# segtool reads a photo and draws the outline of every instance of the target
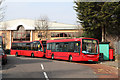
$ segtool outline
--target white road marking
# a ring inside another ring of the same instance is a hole
[[[44,70],[44,67],[42,63],[41,66],[42,70]]]
[[[49,79],[47,75],[46,72],[43,72],[46,79],[46,80],[50,80]]]
[[[50,80],[49,79],[47,75],[46,72],[43,72],[44,76],[45,76],[46,80]],[[42,70],[44,70],[44,67],[42,63],[41,66]]]

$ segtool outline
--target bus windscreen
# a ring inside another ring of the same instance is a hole
[[[83,39],[82,44],[82,53],[87,54],[98,54],[98,41],[97,40],[87,39]]]

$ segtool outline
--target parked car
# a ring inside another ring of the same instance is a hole
[[[5,65],[7,62],[7,55],[5,54],[3,49],[1,47],[0,49],[0,54],[2,58],[2,65]]]

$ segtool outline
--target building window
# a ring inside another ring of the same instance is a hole
[[[38,34],[38,38],[41,38],[42,36],[42,32],[39,32]]]
[[[26,31],[22,25],[20,25],[19,27],[18,25],[17,31],[13,31],[13,41],[30,41],[30,31]]]
[[[72,33],[56,33],[52,32],[51,35],[51,37],[71,37]]]
[[[2,33],[3,38],[5,38],[6,34],[7,33]]]

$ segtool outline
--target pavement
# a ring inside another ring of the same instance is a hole
[[[100,64],[107,65],[107,66],[116,67],[118,70],[118,61],[103,61],[105,62],[100,62]]]

